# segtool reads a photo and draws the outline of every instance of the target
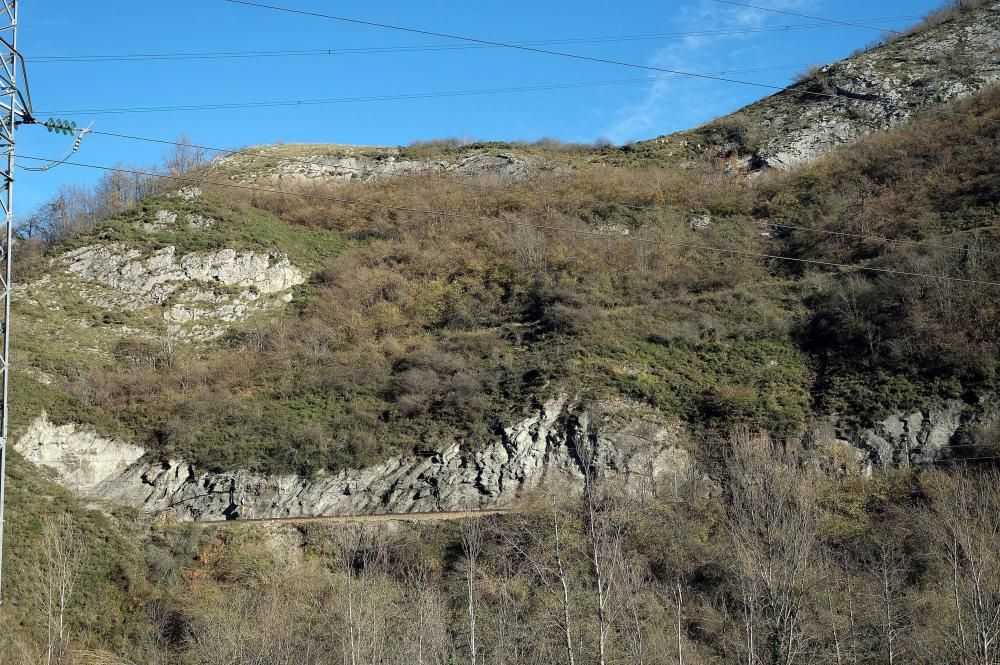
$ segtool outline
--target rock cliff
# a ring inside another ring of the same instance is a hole
[[[868,475],[878,470],[894,467],[923,466],[939,461],[974,456],[965,443],[967,430],[985,417],[995,414],[995,409],[987,407],[974,408],[956,400],[925,409],[893,414],[869,428],[853,428],[832,417],[821,420],[803,434],[802,442],[806,448],[821,453],[816,460],[832,471],[853,471]]]
[[[73,490],[86,493],[103,481],[125,471],[142,458],[147,452],[142,448],[118,439],[102,436],[91,428],[73,424],[58,426],[50,422],[44,412],[17,443],[16,447],[21,454],[34,463],[51,468],[57,472],[60,482]]]
[[[221,334],[229,323],[241,320],[277,302],[288,302],[291,298],[291,288],[304,282],[307,276],[283,254],[225,249],[217,251],[180,253],[173,245],[151,251],[113,242],[86,245],[65,253],[52,261],[50,274],[27,287],[26,297],[50,308],[58,308],[80,299],[108,312],[139,311],[159,307],[169,333],[174,336],[205,340]],[[156,223],[175,223],[176,215],[162,211],[153,217]],[[193,223],[205,223],[200,218]]]
[[[622,412],[621,405],[604,405],[591,412],[578,414],[574,404],[564,396],[546,402],[528,417],[508,427],[499,438],[476,451],[464,451],[458,442],[425,456],[401,455],[364,469],[352,469],[311,479],[294,476],[267,476],[243,470],[211,474],[182,461],[153,462],[141,459],[144,450],[73,426],[56,427],[42,416],[16,446],[28,460],[56,469],[65,484],[85,496],[135,506],[148,515],[170,514],[183,521],[271,518],[366,513],[398,513],[489,508],[509,504],[520,494],[537,486],[546,479],[559,478],[582,484],[584,468],[636,483],[684,472],[691,463],[677,428]],[[613,429],[591,427],[593,417],[605,422],[610,415],[618,421]]]
[[[582,485],[585,469],[638,486],[656,480],[668,482],[694,469],[683,431],[629,405],[604,403],[582,412],[573,401],[562,395],[543,404],[534,413],[506,428],[501,436],[476,451],[467,451],[457,442],[425,455],[400,455],[363,469],[350,469],[314,478],[269,476],[245,470],[211,473],[180,460],[159,462],[146,459],[144,449],[74,425],[54,426],[43,414],[15,446],[28,460],[55,469],[62,483],[84,496],[133,506],[150,516],[170,515],[182,521],[203,521],[481,509],[504,506],[545,481],[557,479]],[[818,464],[829,472],[870,474],[889,467],[925,465],[962,456],[963,431],[981,415],[981,410],[954,401],[925,410],[895,414],[869,428],[851,428],[832,417],[812,425],[799,437],[807,453],[806,463]]]

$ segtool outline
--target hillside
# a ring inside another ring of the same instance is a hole
[[[674,473],[698,454],[698,441],[744,425],[820,446],[829,438],[850,447],[862,468],[971,455],[961,447],[994,410],[996,312],[989,286],[896,275],[892,271],[996,282],[995,89],[921,115],[918,106],[969,94],[992,80],[999,10],[985,2],[977,7],[940,14],[919,29],[816,73],[835,87],[836,97],[808,95],[808,80],[691,134],[740,123],[760,141],[797,140],[785,121],[794,114],[809,132],[826,132],[834,115],[854,128],[810,157],[876,129],[911,123],[864,138],[785,176],[774,169],[750,181],[711,151],[662,161],[662,142],[618,148],[571,145],[434,142],[403,148],[285,145],[243,150],[198,167],[190,187],[169,179],[130,185],[110,174],[88,208],[103,211],[73,229],[29,237],[20,288],[17,382],[34,426],[21,447],[31,459],[57,468],[75,489],[159,512],[178,505],[184,518],[332,511],[464,508],[504,504],[554,471],[576,478],[583,471],[572,453],[582,422],[591,422],[604,442],[603,464],[628,476],[651,464],[654,474]],[[897,100],[867,121],[850,108]],[[841,94],[864,79],[878,100]],[[815,264],[864,265],[875,272],[832,271]]]
[[[996,282],[996,94],[992,89],[942,114],[866,139],[794,173],[746,181],[707,162],[691,168],[583,166],[500,182],[487,173],[469,189],[436,174],[366,181],[284,181],[295,196],[210,185],[224,180],[233,162],[209,166],[200,188],[165,189],[46,250],[22,295],[21,395],[60,395],[47,411],[53,425],[96,426],[100,436],[117,436],[138,451],[108,468],[92,442],[79,445],[39,424],[31,445],[58,447],[32,455],[89,477],[88,488],[158,510],[178,502],[199,514],[302,514],[326,501],[286,500],[305,491],[356,497],[329,507],[408,510],[501,504],[554,468],[573,469],[574,423],[594,411],[610,469],[621,455],[653,460],[664,445],[675,462],[655,464],[655,473],[673,473],[677,460],[698,452],[696,441],[741,424],[811,441],[828,436],[855,445],[863,467],[968,455],[962,444],[989,413],[996,384],[993,287],[969,289],[960,282],[828,269],[754,258],[763,255]],[[920,434],[909,443],[889,433],[919,413],[930,429],[944,428],[932,448]],[[206,486],[218,487],[218,507],[183,499]],[[533,471],[510,466],[538,445]],[[536,419],[553,418],[554,433],[540,436]],[[32,397],[24,406],[40,414],[46,399]],[[383,485],[372,502],[357,490]],[[242,480],[202,474],[240,471]]]
[[[215,161],[230,178],[244,183],[276,178],[285,181],[375,181],[390,177],[423,174],[485,177],[505,181],[562,173],[595,164],[622,166],[687,165],[710,157],[731,160],[730,168],[790,170],[874,132],[885,131],[933,113],[940,105],[962,99],[1000,81],[1000,4],[986,0],[959,0],[935,12],[903,34],[895,34],[843,60],[800,73],[798,82],[734,113],[711,121],[700,127],[622,146],[565,144],[549,139],[533,144],[447,140],[426,142],[404,147],[313,145],[259,146]]]

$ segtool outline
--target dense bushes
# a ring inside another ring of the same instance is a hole
[[[816,399],[820,408],[864,417],[904,406],[915,406],[933,397],[968,397],[996,389],[998,347],[995,332],[1000,326],[996,287],[981,282],[1000,282],[1000,258],[996,223],[1000,188],[996,166],[1000,161],[999,91],[994,89],[956,107],[953,115],[927,117],[912,126],[868,138],[794,174],[775,177],[764,185],[757,216],[766,222],[817,229],[825,233],[777,227],[784,251],[797,257],[840,263],[866,263],[877,269],[942,276],[981,284],[888,273],[863,273],[805,280],[804,301],[812,312],[798,327],[799,343],[815,357],[818,376]]]
[[[262,242],[288,252],[296,264],[316,270],[285,314],[235,328],[209,347],[189,347],[165,340],[127,339],[109,349],[114,362],[66,373],[66,389],[104,412],[113,414],[154,454],[188,459],[209,469],[240,467],[305,474],[371,463],[393,452],[460,441],[474,448],[521,414],[533,402],[565,389],[601,394],[622,390],[680,417],[699,418],[708,396],[707,365],[730,362],[726,347],[750,338],[780,339],[787,334],[788,307],[770,305],[763,266],[671,246],[684,241],[737,243],[750,249],[763,241],[749,231],[749,190],[712,170],[671,171],[600,168],[505,187],[470,190],[433,177],[393,179],[374,184],[337,186],[312,183],[300,186],[306,197],[255,193],[203,184],[204,196],[191,204],[164,197],[146,206],[176,206],[221,220],[212,228],[189,237],[153,239],[192,251],[225,243],[257,248]],[[748,356],[745,367],[709,371],[762,385],[748,403],[715,400],[710,421],[722,425],[744,417],[763,424],[788,423],[803,418],[805,375],[795,369],[792,381],[765,387],[771,368],[755,368]],[[72,242],[136,241],[135,210],[125,212]],[[662,353],[646,351],[651,335],[681,342],[669,354],[691,373],[661,369]],[[617,364],[599,357],[625,355],[640,366],[641,382],[630,382]],[[694,231],[686,224],[692,208],[715,217],[710,227]],[[742,285],[750,279],[762,283],[750,296]],[[687,306],[702,312],[682,325]],[[537,196],[538,187],[549,188],[550,196]],[[329,202],[328,196],[358,204]]]

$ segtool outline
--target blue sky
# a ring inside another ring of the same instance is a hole
[[[28,61],[34,107],[46,118],[54,111],[342,98],[631,80],[625,83],[515,93],[386,101],[180,112],[62,115],[100,130],[171,139],[184,131],[197,143],[227,148],[278,142],[397,144],[449,136],[504,140],[555,138],[587,142],[604,138],[620,143],[686,128],[732,111],[768,93],[760,88],[696,79],[650,80],[658,73],[504,49],[481,48],[308,56],[88,63],[31,61],[51,56],[370,48],[454,44],[448,40],[281,13],[214,0],[176,0],[172,2],[48,0],[22,3],[20,46]],[[272,4],[500,41],[521,41],[740,30],[801,26],[815,21],[726,5],[712,0],[564,0],[544,2],[522,0],[335,2],[331,0],[266,0]],[[782,86],[810,64],[834,61],[879,38],[874,30],[834,26],[553,45],[545,48],[687,71],[724,72],[730,77]],[[871,24],[900,30],[940,4],[938,0],[747,0],[763,6],[852,21],[884,19]],[[27,213],[65,183],[91,184],[100,174],[67,165],[43,174],[21,172],[17,186],[18,211]],[[74,160],[96,164],[148,164],[160,160],[162,147],[93,135]],[[59,155],[69,141],[28,126],[19,133],[19,154]]]

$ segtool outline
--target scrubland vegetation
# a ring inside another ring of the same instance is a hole
[[[883,41],[890,42],[901,37],[920,33],[954,19],[964,12],[970,11],[986,5],[990,0],[950,0],[938,9],[931,12],[920,21],[904,32],[891,34]]]
[[[285,314],[236,326],[220,340],[190,347],[173,344],[156,331],[120,341],[106,353],[70,363],[58,344],[19,342],[26,361],[57,379],[54,386],[160,456],[182,457],[212,469],[240,467],[304,473],[370,463],[394,452],[460,440],[472,449],[535,402],[564,390],[590,398],[622,396],[641,401],[698,429],[725,431],[737,424],[790,433],[815,413],[841,413],[862,421],[943,398],[977,399],[995,389],[998,317],[994,287],[896,274],[831,270],[806,263],[763,260],[759,254],[989,282],[1000,278],[995,229],[998,92],[990,91],[944,115],[929,115],[908,128],[875,135],[792,174],[750,178],[733,171],[725,149],[688,168],[596,166],[516,183],[479,179],[477,189],[457,186],[450,175],[391,177],[374,184],[282,184],[296,195],[212,186],[211,173],[196,173],[206,194],[187,204],[165,197],[179,182],[141,183],[142,203],[123,195],[106,216],[53,234],[51,222],[37,225],[50,248],[27,263],[37,278],[50,255],[91,241],[166,242],[189,250],[227,246],[283,251],[314,273]],[[179,207],[223,220],[217,229],[139,239],[131,221],[153,209]],[[738,115],[730,121],[732,140],[745,140]],[[29,393],[33,379],[19,378]]]

